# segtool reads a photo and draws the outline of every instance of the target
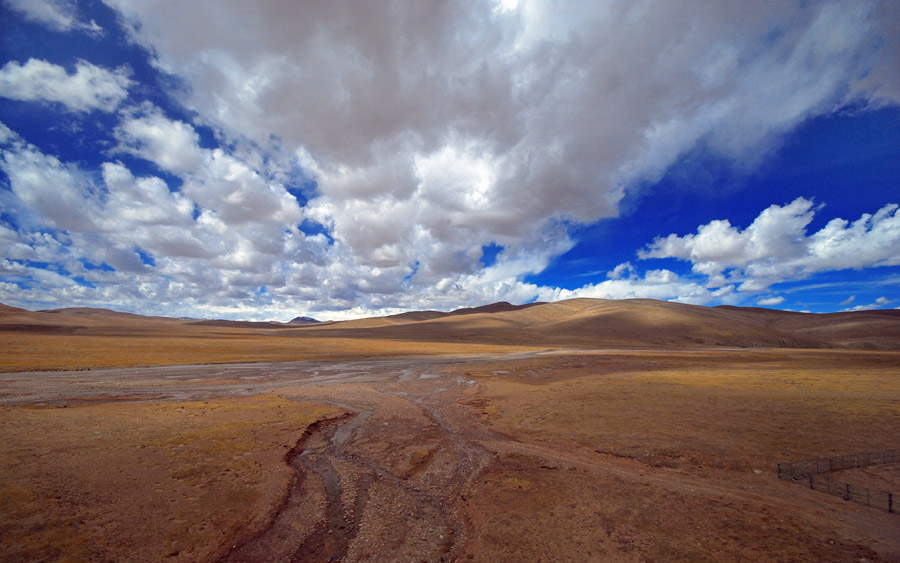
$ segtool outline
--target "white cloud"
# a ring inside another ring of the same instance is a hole
[[[866,311],[880,309],[885,308],[896,300],[889,299],[883,296],[878,298],[872,303],[863,305],[859,305],[843,310],[845,312]]]
[[[702,305],[718,300],[728,302],[729,289],[711,290],[693,281],[684,279],[670,270],[654,270],[646,273],[643,278],[618,279],[610,279],[594,284],[588,284],[580,288],[572,290],[544,287],[538,289],[538,300],[551,301],[581,297],[608,299],[621,299],[646,298]]]
[[[25,205],[50,225],[57,228],[84,231],[90,231],[98,228],[93,217],[95,213],[90,196],[93,191],[89,177],[76,169],[61,162],[54,156],[46,155],[10,131],[0,152],[0,167],[7,175],[13,192]]]
[[[197,147],[200,157],[197,173],[187,174],[181,191],[172,191],[160,177],[137,177],[121,161],[102,164],[100,178],[42,152],[3,125],[3,142],[0,146],[0,168],[8,176],[11,194],[0,202],[7,209],[11,207],[34,214],[36,222],[21,226],[19,231],[0,229],[3,252],[0,257],[31,278],[35,286],[9,298],[18,303],[57,300],[64,303],[114,306],[118,304],[142,312],[164,313],[164,303],[177,303],[192,311],[243,311],[252,304],[261,305],[260,287],[284,288],[291,266],[327,251],[328,243],[324,236],[307,237],[295,227],[301,216],[296,200],[279,185],[265,183],[260,174],[235,157]],[[66,284],[42,266],[23,266],[26,261],[54,264],[71,273]],[[102,284],[94,288],[72,281],[77,277]],[[114,267],[115,272],[87,268],[84,263]],[[153,257],[154,265],[145,264],[145,256]],[[367,280],[364,272],[355,279]]]
[[[163,170],[177,175],[185,181],[182,192],[201,206],[214,211],[228,226],[250,221],[266,221],[290,225],[302,220],[298,202],[280,184],[269,181],[249,164],[221,149],[205,149],[200,146],[200,137],[190,124],[168,118],[152,104],[146,103],[138,107],[128,108],[122,112],[123,119],[114,132],[119,144],[117,151],[134,155],[152,162]]]
[[[38,22],[55,31],[64,32],[75,30],[83,31],[95,36],[102,35],[103,29],[92,20],[88,23],[79,20],[77,13],[77,4],[71,0],[4,0],[5,4],[10,8],[22,14],[28,19]]]
[[[464,273],[478,267],[479,248],[486,244],[538,246],[548,226],[561,221],[590,222],[616,215],[625,192],[660,176],[678,157],[701,142],[741,167],[751,167],[777,143],[781,135],[807,118],[829,112],[853,95],[868,96],[861,82],[888,63],[878,52],[891,24],[868,4],[784,2],[722,2],[696,10],[672,3],[608,2],[558,8],[537,0],[497,8],[489,3],[402,2],[364,6],[352,1],[310,5],[274,0],[251,3],[213,0],[189,4],[158,1],[109,0],[131,24],[131,36],[157,53],[157,65],[187,81],[183,102],[232,140],[248,139],[265,150],[304,155],[303,163],[318,182],[319,192],[305,213],[327,227],[356,261],[378,268],[405,268],[418,261],[424,271]]]
[[[61,103],[71,110],[84,112],[93,110],[112,111],[126,98],[131,81],[128,77],[128,69],[122,68],[110,71],[85,61],[77,61],[74,74],[69,74],[63,67],[38,59],[29,59],[24,65],[10,60],[0,71],[0,96],[17,100],[55,102]]]
[[[745,231],[719,220],[700,227],[698,234],[657,240],[640,257],[669,256],[690,260],[705,284],[662,268],[640,274],[629,262],[615,267],[604,281],[570,291],[523,282],[573,246],[568,226],[614,216],[624,195],[659,177],[681,156],[700,145],[742,169],[751,169],[796,125],[851,101],[896,103],[896,11],[879,4],[788,1],[718,2],[695,8],[646,1],[569,4],[563,10],[549,1],[527,0],[502,4],[405,1],[389,3],[204,0],[188,3],[163,0],[108,0],[137,42],[153,53],[153,63],[187,85],[171,94],[197,115],[195,125],[172,119],[150,103],[121,109],[113,147],[99,171],[89,171],[38,150],[2,127],[3,160],[13,192],[0,191],[0,205],[14,206],[24,225],[8,244],[15,256],[44,255],[98,287],[54,281],[61,302],[138,303],[150,309],[168,301],[190,311],[293,317],[305,311],[336,317],[418,308],[450,308],[499,300],[522,301],[576,296],[657,298],[699,303],[736,301],[739,292],[762,291],[776,281],[829,269],[895,263],[889,250],[896,213],[888,208],[852,224],[835,222],[812,236],[805,232],[816,210],[806,199],[768,209]],[[126,73],[80,63],[72,76],[59,66],[33,59],[22,65],[13,61],[0,70],[0,93],[17,99],[61,102],[76,111],[113,110],[123,105],[131,84]],[[59,30],[79,27],[74,3],[15,1],[16,9]],[[144,159],[182,182],[174,191],[162,179],[129,171],[124,154]],[[298,167],[318,185],[303,208],[285,187]],[[196,123],[211,126],[222,148],[202,147]],[[483,245],[503,246],[490,268],[479,265]],[[304,235],[296,226],[305,220],[319,224],[327,234]],[[80,267],[80,260],[116,267],[115,272]],[[23,292],[20,299],[41,299],[36,287]],[[11,269],[28,259],[6,256]]]
[[[122,119],[115,131],[115,136],[119,143],[118,150],[149,160],[165,171],[177,174],[185,174],[195,172],[200,168],[203,158],[199,136],[191,125],[178,121],[171,120],[164,116],[160,110],[151,104],[146,103],[139,106],[128,108],[122,112]]]
[[[781,296],[776,296],[774,297],[766,298],[758,300],[757,304],[765,307],[778,305],[784,302],[785,298]]]
[[[172,193],[161,179],[155,177],[137,178],[122,164],[106,162],[102,166],[102,178],[109,192],[105,205],[107,218],[119,222],[136,227],[147,225],[189,226],[192,221],[192,214],[195,204],[178,192]]]
[[[636,270],[630,262],[626,262],[618,265],[612,270],[607,273],[607,277],[612,280],[627,279],[633,278],[636,274]]]
[[[846,299],[838,304],[840,306],[845,306],[850,304],[854,302],[856,298],[856,296],[855,295],[851,295]]]
[[[840,218],[833,219],[817,232],[807,236],[806,229],[816,212],[812,201],[799,198],[783,206],[773,205],[766,209],[743,231],[731,226],[727,220],[718,220],[699,227],[696,234],[681,236],[674,234],[656,240],[638,253],[640,258],[676,258],[692,262],[694,272],[707,276],[712,288],[739,281],[741,291],[761,291],[776,283],[790,279],[800,279],[821,271],[900,265],[900,212],[897,204],[886,205],[873,215],[865,214],[852,223]]]

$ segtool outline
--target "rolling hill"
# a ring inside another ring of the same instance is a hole
[[[36,312],[5,306],[0,307],[0,331],[107,335],[111,334],[172,333],[203,327],[255,332],[276,329],[281,336],[383,339],[416,342],[459,342],[559,347],[605,348],[658,347],[725,347],[838,348],[900,350],[900,310],[880,310],[824,314],[814,314],[729,306],[707,307],[643,299],[611,300],[581,298],[551,303],[537,303],[519,306],[501,303],[449,312],[431,311],[414,311],[391,316],[348,321],[304,324],[210,320],[191,320],[162,317],[148,317],[100,309],[62,309]]]

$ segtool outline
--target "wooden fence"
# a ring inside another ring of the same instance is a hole
[[[895,499],[897,495],[891,492],[855,485],[834,479],[825,474],[837,471],[890,463],[900,462],[900,450],[893,449],[880,452],[866,453],[783,463],[778,463],[778,478],[784,480],[792,480],[807,485],[812,489],[822,491],[855,502],[883,509],[889,512],[896,512]]]

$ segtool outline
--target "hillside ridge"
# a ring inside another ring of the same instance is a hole
[[[460,342],[590,348],[667,347],[717,347],[844,348],[882,350],[900,349],[900,310],[882,310],[813,314],[749,307],[724,306],[710,307],[644,299],[615,300],[579,298],[569,300],[518,305],[502,302],[444,312],[431,310],[411,311],[394,315],[335,322],[262,322],[148,317],[102,309],[79,308],[32,311],[0,305],[0,331],[15,331],[88,333],[94,331],[139,333],[143,330],[162,331],[191,326],[253,331],[277,329],[279,333],[325,337],[345,337],[437,342]]]

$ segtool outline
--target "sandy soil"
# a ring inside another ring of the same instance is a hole
[[[443,356],[0,374],[0,519],[0,559],[7,561],[47,560],[324,561],[900,561],[900,517],[777,480],[776,462],[897,447],[900,424],[900,353],[774,350],[602,351]],[[895,465],[872,470],[888,474]]]

